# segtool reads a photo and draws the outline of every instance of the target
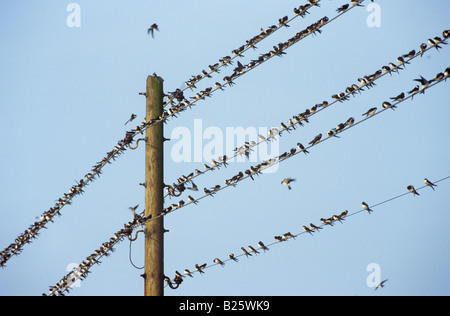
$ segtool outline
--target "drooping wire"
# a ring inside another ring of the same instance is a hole
[[[117,146],[100,162],[95,165],[91,173],[86,174],[87,180],[83,182],[82,188],[88,183],[101,174],[103,167],[113,159],[113,160],[125,151],[127,147],[134,141],[134,137],[142,133],[149,127],[166,121],[170,118],[192,106],[196,102],[205,98],[204,94],[188,105],[184,104],[181,107],[181,102],[177,105],[164,112],[161,116],[142,123],[134,129],[127,132],[125,138],[119,142]],[[251,67],[239,73],[235,73],[231,76],[225,77],[224,80],[230,86],[234,84],[234,80],[249,72],[273,57],[282,55],[286,49],[312,34],[320,33],[322,27],[330,23],[352,9],[355,5],[351,5],[330,20],[326,16],[297,34],[286,42],[281,44],[255,61],[251,61]],[[56,215],[59,214],[61,208],[70,203],[73,198],[76,194],[70,195],[67,198],[59,200],[55,208],[51,208],[50,210],[43,214],[43,220],[32,225],[13,243],[0,253],[0,266],[4,267],[7,261],[15,255],[20,254],[24,245],[29,243],[38,236],[38,232]],[[214,92],[218,90],[223,90],[223,86],[204,92],[209,96]],[[360,3],[364,2],[366,0],[361,0]]]
[[[310,118],[315,115],[335,104],[347,100],[349,96],[364,91],[363,87],[371,88],[375,83],[379,79],[393,72],[399,73],[399,70],[403,70],[402,65],[397,65],[390,63],[393,66],[384,66],[378,71],[371,75],[367,75],[358,79],[362,82],[360,87],[356,85],[352,85],[346,88],[346,91],[334,95],[335,101],[330,102],[326,101],[317,104],[310,109],[307,109],[302,113],[293,116],[294,121],[291,119],[282,126],[277,132],[269,131],[270,134],[266,137],[260,134],[258,141],[253,141],[248,144],[244,144],[236,148],[235,154],[229,157],[225,155],[212,160],[213,165],[202,171],[197,169],[186,176],[179,177],[177,181],[172,184],[167,186],[168,188],[165,197],[172,196],[179,197],[186,188],[185,184],[191,182],[196,178],[205,174],[211,171],[214,171],[225,165],[238,156],[243,155],[249,156],[249,150],[253,150],[263,143],[273,140],[275,136],[281,136],[285,131],[289,132],[291,128],[295,130],[298,125],[302,126],[304,122],[308,123]],[[408,63],[429,50],[434,48],[434,46],[430,46],[417,52],[413,50],[409,53],[398,58],[404,58],[404,64]],[[384,73],[380,70],[384,68]],[[261,139],[261,135],[265,138]]]
[[[304,229],[296,234],[286,233],[274,237],[275,241],[267,244],[260,242],[266,249],[264,249],[264,253],[269,250],[269,248],[291,239],[295,239],[301,235],[308,234],[312,234],[327,226],[333,226],[336,221],[342,222],[346,219],[361,213],[367,213],[368,211],[364,209],[361,209],[348,214],[348,209],[340,214],[336,214],[326,218],[327,219],[321,218],[321,222],[326,222],[319,225],[314,225],[313,227],[304,225]],[[250,249],[247,254],[243,253],[236,255],[232,254],[232,258],[228,257],[227,259],[220,259],[216,263],[217,258],[213,260],[213,264],[205,266],[202,271],[219,265],[224,266],[226,262],[233,261],[237,262],[239,257],[247,256],[247,257],[257,253]],[[370,210],[369,215],[373,210],[375,208],[401,198],[407,195],[414,194],[411,192],[405,192],[377,203],[369,206],[371,211]],[[436,184],[444,181],[450,179],[450,176],[448,176],[432,182]],[[191,276],[197,273],[202,273],[198,270],[188,270]],[[428,184],[414,189],[418,191],[422,190],[428,187]],[[253,249],[259,249],[258,253],[262,252],[262,247],[254,246]],[[184,274],[183,277],[187,277]]]
[[[142,226],[151,221],[175,211],[177,209],[168,211],[165,208],[160,215],[153,218],[147,218],[140,216],[135,216],[132,222],[125,224],[123,229],[114,234],[114,237],[110,238],[109,242],[105,243],[84,261],[80,265],[76,270],[81,271],[80,278],[81,279],[85,278],[90,271],[89,270],[95,263],[100,264],[99,259],[104,256],[108,256],[109,252],[113,251],[113,247],[125,237],[129,237],[135,229]],[[70,287],[73,283],[73,274],[72,272],[67,275],[56,285],[50,289],[49,294],[52,295],[63,295],[64,293],[69,291]],[[297,155],[335,136],[329,136],[306,148],[302,151],[298,151],[288,156],[281,160],[279,158],[273,159],[273,163],[261,164],[262,167],[258,170],[262,171]],[[339,134],[364,122],[382,113],[387,110],[392,108],[414,96],[415,95],[410,95],[402,100],[392,104],[392,106],[374,113],[358,122],[346,127],[339,132]],[[251,177],[250,175],[246,176],[241,176],[238,181],[226,185],[215,191],[214,194],[230,186],[235,186],[239,182]],[[190,204],[196,204],[196,202],[207,197],[212,194],[207,194],[191,202],[187,203],[183,202],[178,209],[180,209]],[[428,86],[426,90],[444,81],[443,79]],[[371,207],[382,205],[382,203],[378,203]],[[435,182],[445,181],[448,177]],[[406,195],[405,193],[398,197]]]

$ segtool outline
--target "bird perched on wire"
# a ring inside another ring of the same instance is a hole
[[[258,247],[262,249],[265,252],[269,250],[264,244],[262,241],[259,241],[258,243]]]
[[[290,185],[291,182],[295,182],[296,180],[297,179],[290,178],[286,178],[280,183],[288,187],[289,191],[290,190],[292,189]]]
[[[309,142],[310,145],[314,145],[318,143],[321,139],[322,138],[322,134],[318,134],[311,142]]]
[[[373,116],[375,113],[377,109],[378,108],[375,107],[371,108],[366,112],[363,114],[361,115],[363,116],[365,115],[366,117]]]
[[[124,125],[128,125],[126,124],[134,120],[137,116],[136,114],[132,114],[130,118]]]
[[[205,269],[207,264],[206,263],[204,264],[199,266],[197,263],[195,266],[195,270],[201,273],[202,274],[206,272],[203,271],[204,267]]]
[[[414,186],[410,185],[408,185],[407,188],[409,192],[413,193],[413,195],[421,195],[415,190]]]
[[[434,187],[434,186],[438,186],[437,185],[433,183],[426,178],[425,177],[424,181],[427,186],[429,186],[434,190],[435,190]]]
[[[223,266],[226,264],[218,258],[216,258],[212,261],[214,261],[214,263],[219,264],[222,266]]]
[[[362,208],[367,211],[368,211],[369,214],[374,211],[370,209],[367,203],[363,202],[362,203]]]
[[[244,247],[241,247],[241,250],[243,254],[247,257],[252,256]]]
[[[152,38],[154,38],[154,32],[155,30],[159,31],[159,28],[157,24],[155,23],[153,24],[149,27],[147,32],[149,33],[147,34],[151,34]]]

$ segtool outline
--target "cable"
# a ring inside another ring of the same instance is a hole
[[[107,153],[107,156],[94,166],[91,173],[89,173],[85,176],[87,180],[82,179],[84,184],[81,189],[101,173],[102,168],[112,159],[114,160],[133,142],[136,135],[141,133],[149,127],[162,122],[166,122],[168,118],[173,116],[191,106],[198,101],[205,98],[205,94],[188,105],[183,104],[180,108],[176,107],[172,107],[161,116],[155,119],[151,119],[147,122],[144,122],[131,131],[127,132],[125,138],[119,142],[112,151]],[[246,66],[240,73],[236,73],[229,77],[225,77],[224,79],[230,87],[234,83],[233,81],[253,69],[275,56],[281,56],[286,49],[312,34],[317,32],[321,33],[321,28],[351,10],[356,5],[352,5],[330,20],[326,17],[322,18],[294,36],[285,43],[281,43],[268,53],[265,54],[257,60],[251,62],[251,66]],[[0,266],[4,267],[6,262],[13,256],[19,254],[25,244],[30,243],[32,239],[37,237],[38,231],[44,227],[59,212],[61,208],[70,203],[72,199],[76,194],[69,193],[64,199],[60,198],[56,206],[42,215],[44,219],[40,222],[34,224],[18,238],[18,242],[13,243],[0,253]],[[206,95],[208,96],[215,91],[219,90],[223,90],[223,86],[213,90],[205,91]],[[230,78],[230,80],[225,80],[225,78]],[[360,1],[360,3],[364,2],[365,0]]]
[[[377,80],[394,71],[403,70],[400,64],[393,69],[389,66],[384,66],[380,68],[380,70],[371,75],[363,76],[364,80],[364,86],[359,87],[355,85],[348,86],[345,92],[335,94],[334,96],[341,96],[333,102],[324,101],[310,109],[306,109],[302,114],[293,116],[294,121],[291,119],[286,123],[282,129],[278,130],[277,134],[281,137],[283,133],[299,125],[303,125],[302,121],[307,122],[314,115],[339,102],[346,100],[350,95],[354,96],[356,92],[366,91],[362,88],[365,86],[369,87],[375,84]],[[203,171],[197,170],[189,174],[191,176],[181,176],[177,181],[172,184],[171,189],[165,196],[174,196],[178,197],[179,195],[174,194],[175,191],[180,191],[180,196],[185,184],[192,181],[196,178],[210,171],[214,171],[222,166],[226,166],[229,161],[235,158],[239,155],[249,155],[249,151],[257,147],[262,143],[272,140],[274,136],[270,136],[262,140],[260,135],[260,140],[251,142],[249,145],[245,144],[236,148],[236,152],[233,156],[229,157],[225,155],[212,160],[214,165]],[[435,47],[431,46],[418,52],[413,50],[408,54],[398,58],[410,58],[403,61],[407,63]],[[378,73],[384,68],[385,72],[380,74]]]
[[[176,210],[172,210],[170,211],[163,211],[162,214],[153,218],[147,218],[140,216],[135,216],[132,221],[124,225],[124,228],[114,234],[110,241],[105,243],[84,261],[83,261],[76,270],[81,272],[80,278],[85,278],[89,272],[92,265],[96,263],[99,264],[99,259],[113,251],[113,247],[125,237],[129,237],[136,228],[144,225],[149,222]],[[67,292],[73,282],[71,279],[72,273],[68,273],[56,286],[50,288],[49,295],[62,295]],[[354,127],[361,123],[366,121],[387,110],[413,97],[413,95],[411,95],[396,103],[393,103],[391,107],[378,111],[358,122],[346,127],[339,132],[340,133]],[[262,167],[258,169],[262,171],[274,165],[293,157],[303,151],[298,151],[281,160],[279,158],[274,160],[272,164],[260,164]],[[215,193],[220,191],[230,186],[234,186],[239,182],[250,177],[250,175],[246,176],[242,176],[235,182],[219,188]],[[212,194],[206,194],[192,202],[186,203],[183,202],[179,208],[182,208],[190,204],[195,203]],[[306,150],[335,136],[330,136],[306,148]],[[426,90],[444,81],[441,80],[428,86]],[[383,202],[371,207],[375,207],[388,202]],[[448,177],[435,182],[437,183],[446,180]],[[399,196],[398,198],[407,194],[407,193]],[[301,233],[295,236],[299,236]],[[423,187],[418,189],[423,189]]]
[[[338,221],[342,222],[349,217],[356,215],[363,212],[367,214],[367,210],[362,209],[349,214],[347,210],[339,215],[334,215],[329,218],[325,219],[327,223],[325,224],[318,225],[313,228],[308,228],[303,230],[296,234],[287,233],[280,236],[275,236],[276,241],[267,244],[261,243],[267,248],[272,247],[290,239],[295,239],[301,235],[308,234],[312,234],[316,231],[318,231],[326,226],[333,226],[334,222]],[[233,261],[237,262],[236,258],[237,259],[243,256],[249,256],[244,253],[223,260],[219,259],[219,262],[215,262],[214,264],[205,266],[202,270],[214,267],[219,265],[224,266],[225,262]],[[388,203],[403,197],[407,195],[414,194],[410,192],[406,192],[372,205],[369,207],[372,209]],[[444,181],[450,179],[450,176],[448,176],[432,182],[436,184]],[[428,187],[428,185],[424,185],[416,189],[416,192]],[[197,270],[190,272],[192,274],[200,272]],[[247,253],[252,254],[253,250],[250,249]],[[259,254],[261,251],[261,247],[257,247],[255,248],[260,249]],[[269,249],[265,249],[264,252],[265,252]],[[323,218],[320,220],[323,222]],[[213,262],[217,260],[215,259]]]
[[[412,94],[381,110],[377,111],[377,108],[372,108],[373,112],[365,118],[357,122],[353,122],[349,125],[344,123],[339,123],[340,130],[327,137],[322,138],[311,145],[300,150],[296,150],[296,147],[293,147],[294,152],[286,152],[279,156],[265,161],[257,166],[253,166],[248,169],[249,173],[245,173],[241,172],[232,178],[225,181],[226,185],[224,186],[220,186],[216,189],[210,190],[204,188],[205,194],[199,198],[195,199],[186,203],[182,200],[178,203],[176,207],[170,206],[161,211],[161,215],[155,217],[148,220],[151,221],[185,207],[191,204],[196,204],[201,200],[220,191],[232,186],[236,186],[240,182],[248,178],[253,178],[253,176],[259,174],[263,171],[269,168],[295,156],[301,153],[307,154],[309,149],[331,138],[334,138],[336,135],[348,130],[380,114],[389,109],[394,109],[399,104],[409,99],[414,97],[415,94]],[[427,86],[426,90],[440,83],[445,81],[442,79]]]
[[[233,57],[226,56],[220,60],[217,67],[209,66],[211,72],[202,71],[202,74],[197,76],[193,76],[193,78],[185,82],[186,87],[177,92],[178,94],[183,92],[189,89],[195,88],[195,84],[208,77],[215,72],[218,72],[219,68],[226,67],[235,59],[239,57],[251,48],[256,49],[255,45],[261,42],[280,29],[284,27],[301,15],[303,17],[307,14],[309,14],[308,10],[316,5],[318,7],[321,0],[317,0],[312,3],[314,4],[308,3],[297,8],[294,8],[295,15],[290,19],[285,20],[287,16],[278,20],[278,26],[274,25],[263,31],[249,40],[243,45],[237,49],[232,50]],[[174,95],[171,96],[175,97]]]

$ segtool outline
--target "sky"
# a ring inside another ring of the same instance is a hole
[[[284,16],[307,1],[171,1],[76,1],[80,9],[80,27],[68,27],[68,1],[1,1],[0,6],[0,123],[2,162],[0,166],[0,250],[7,247],[95,165],[134,125],[124,125],[132,113],[138,115],[133,124],[145,120],[145,98],[137,93],[145,91],[146,77],[155,73],[164,79],[165,92],[184,87],[184,82],[211,65]],[[422,186],[424,177],[434,181],[449,176],[449,87],[446,81],[400,104],[395,111],[387,111],[311,149],[309,155],[298,155],[280,164],[274,172],[249,180],[165,216],[165,274],[173,278],[175,271],[194,270],[195,263],[212,265],[215,257],[225,260],[230,252],[240,256],[240,247],[273,242],[276,235],[301,233],[303,225],[320,224],[320,218],[347,211],[360,211],[362,200],[372,205],[406,192],[407,185]],[[190,296],[405,295],[450,295],[448,241],[450,180],[439,182],[435,191],[425,187],[417,197],[410,194],[375,208],[373,214],[361,213],[311,236],[307,234],[270,247],[270,251],[207,269],[205,274],[186,279],[176,291],[165,287],[165,296]],[[227,128],[272,128],[323,101],[378,69],[436,36],[449,29],[450,2],[444,0],[422,1],[378,1],[380,26],[370,27],[367,22],[372,12],[357,7],[323,28],[323,34],[309,37],[287,49],[283,58],[273,58],[237,79],[234,86],[221,91],[165,124],[165,136],[170,139],[178,130],[189,131],[192,139],[203,139],[203,151],[211,141],[206,131],[222,131],[225,145]],[[0,296],[44,294],[52,286],[133,218],[127,207],[144,204],[144,146],[129,151],[103,169],[102,176],[85,188],[85,194],[75,197],[33,243],[25,246],[21,255],[11,258],[0,272]],[[352,116],[359,121],[363,112],[415,86],[420,75],[430,79],[449,66],[450,46],[438,51],[433,49],[413,61],[400,73],[378,79],[376,86],[343,103],[338,103],[312,117],[309,124],[283,136],[278,144],[280,154],[300,142],[304,144]],[[143,296],[143,271],[130,264],[130,243],[124,239],[113,254],[91,269],[91,274],[68,294],[75,296]],[[345,1],[325,0],[304,19],[298,18],[257,45],[258,50],[249,50],[240,61],[247,63],[325,16],[331,18]],[[172,148],[180,141],[175,138],[165,144],[165,183],[170,183],[211,161],[178,160]],[[195,181],[199,188],[211,187],[258,163],[240,162],[202,176]],[[142,235],[131,247],[134,266],[144,266],[144,244]],[[369,285],[375,265],[380,278],[389,280],[384,288],[376,291]],[[197,85],[202,90],[233,71],[234,65]],[[296,178],[291,191],[280,183],[286,177]],[[152,23],[160,25],[153,39],[146,31]],[[179,200],[166,200],[167,206]]]

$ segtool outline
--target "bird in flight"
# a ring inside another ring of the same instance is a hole
[[[379,288],[383,288],[385,283],[389,280],[387,279],[383,281],[375,287],[375,291]]]
[[[296,179],[288,178],[286,178],[280,183],[288,187],[289,191],[290,190],[292,189],[290,185],[290,183],[296,181]]]
[[[130,118],[125,124],[126,125],[130,122],[134,120],[137,116],[136,114],[132,114]]]
[[[151,34],[152,38],[154,38],[154,32],[155,30],[159,31],[158,25],[155,23],[153,24],[149,27],[147,32],[149,33],[147,34]]]

